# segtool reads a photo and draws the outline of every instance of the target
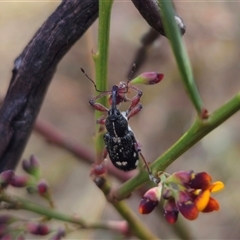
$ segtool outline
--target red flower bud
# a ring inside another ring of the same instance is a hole
[[[197,218],[199,213],[198,210],[197,206],[195,205],[191,198],[186,192],[180,191],[179,192],[178,198],[176,202],[177,202],[177,206],[182,215],[189,220],[193,220]]]
[[[196,189],[201,189],[203,190],[208,189],[212,182],[212,178],[211,177],[208,173],[204,172],[199,172],[201,173],[192,174],[192,175],[191,179],[187,185],[191,188]]]
[[[139,212],[142,214],[148,214],[153,211],[153,209],[157,206],[158,202],[159,201],[152,201],[151,199],[147,198],[143,198],[140,203],[139,208]]]
[[[220,207],[218,201],[211,197],[210,196],[209,201],[207,205],[202,212],[206,212],[205,213],[219,210]]]
[[[179,212],[176,205],[174,197],[169,199],[164,202],[164,213],[165,219],[166,219],[168,223],[173,224],[177,221],[178,216]]]
[[[26,227],[26,230],[30,233],[36,235],[41,235],[41,236],[49,234],[50,231],[48,226],[44,224],[38,223],[28,223]]]
[[[47,181],[44,179],[43,179],[38,183],[37,187],[39,194],[42,195],[46,194],[49,188]]]

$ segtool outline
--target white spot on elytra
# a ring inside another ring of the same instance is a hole
[[[115,163],[119,166],[121,166],[123,164],[119,161],[118,161]]]
[[[135,166],[138,166],[139,161],[138,159],[135,163]]]
[[[125,166],[129,163],[125,161],[121,163],[123,164],[121,165]]]

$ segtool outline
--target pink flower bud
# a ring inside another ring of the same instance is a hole
[[[14,171],[12,170],[7,170],[5,171],[0,174],[0,183],[1,187],[7,187],[7,186],[11,181],[14,176]]]
[[[32,155],[29,160],[25,160],[25,158],[22,162],[22,167],[28,174],[32,175],[37,178],[41,177],[40,176],[40,165],[38,159],[33,155]]]
[[[15,175],[10,182],[10,184],[14,187],[24,187],[28,186],[29,181],[29,177],[27,176],[19,176]]]
[[[189,183],[190,179],[191,181],[191,177],[193,173],[193,171],[191,170],[189,171],[180,171],[176,172],[171,175],[166,179],[166,183],[173,183],[173,182],[184,186],[185,184]]]
[[[150,85],[158,83],[163,79],[164,75],[159,73],[153,72],[147,72],[143,73],[134,79],[130,81],[132,82],[130,83],[139,83],[143,84]]]

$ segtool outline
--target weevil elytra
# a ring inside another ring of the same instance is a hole
[[[136,140],[133,132],[129,126],[128,121],[131,117],[137,114],[142,108],[142,104],[140,103],[140,99],[142,95],[142,91],[137,88],[133,86],[129,86],[130,79],[127,83],[121,81],[119,85],[114,85],[110,91],[99,91],[96,86],[96,85],[92,79],[88,77],[88,76],[82,68],[81,70],[85,75],[94,85],[96,91],[101,92],[99,95],[94,98],[90,99],[89,104],[95,109],[102,112],[104,112],[107,114],[97,120],[97,124],[104,124],[107,130],[103,137],[105,144],[105,149],[103,155],[104,160],[108,155],[114,166],[119,169],[125,171],[129,171],[137,168],[139,161],[139,155],[143,159],[144,163],[149,174],[150,179],[156,183],[158,183],[159,179],[153,176],[149,167],[144,157],[141,152],[139,145]],[[110,95],[110,100],[111,106],[108,108],[99,103],[96,103],[97,99],[107,95]],[[117,107],[121,102],[125,102],[130,101],[131,102],[126,112],[121,112]],[[127,94],[130,88],[138,93],[131,99],[127,98]]]

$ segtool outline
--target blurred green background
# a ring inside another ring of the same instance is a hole
[[[239,77],[240,43],[240,6],[238,2],[232,2],[176,1],[176,8],[178,13],[184,20],[187,30],[183,37],[189,54],[197,84],[205,105],[210,112],[217,108],[239,91],[240,87]],[[222,180],[225,184],[225,190],[213,196],[220,201],[220,211],[209,214],[201,214],[197,220],[190,222],[184,219],[184,223],[194,239],[236,239],[240,237],[240,209],[239,178],[240,170],[239,166],[240,154],[240,113],[237,113],[184,154],[166,170],[170,173],[180,170],[206,171],[212,175],[214,180]],[[134,131],[138,141],[142,143],[142,150],[147,160],[151,162],[164,152],[186,131],[193,121],[196,114],[183,88],[178,70],[168,42],[166,38],[160,37],[149,50],[146,61],[137,74],[147,71],[154,71],[164,73],[164,79],[160,84],[153,86],[139,86],[143,91],[142,101],[144,108],[139,114],[130,120],[131,126]],[[91,51],[97,51],[97,21],[77,43],[76,43],[60,63],[48,91],[38,118],[48,121],[91,151],[93,151],[94,119],[94,110],[88,105],[88,100],[95,95],[93,86],[80,71],[80,67],[84,68],[88,75],[94,79],[94,65],[91,56]],[[62,212],[75,214],[90,222],[102,219],[114,220],[122,219],[106,201],[102,194],[92,182],[89,176],[90,165],[76,159],[73,155],[46,142],[43,137],[33,132],[22,158],[27,158],[34,153],[41,161],[44,177],[50,182],[57,207]],[[22,2],[0,1],[0,98],[5,96],[9,83],[14,60],[22,51],[37,30],[60,3],[60,1],[40,1]],[[113,5],[110,42],[109,75],[109,88],[120,81],[125,81],[127,73],[132,63],[135,54],[140,45],[140,39],[149,27],[130,1],[115,1]],[[179,238],[174,232],[173,227],[166,224],[157,214],[153,214],[139,217],[162,239],[168,239]],[[65,239],[109,239],[116,238],[115,234],[104,231],[92,231],[82,230],[68,235]],[[139,196],[135,194],[128,201],[134,211],[138,214]],[[117,180],[112,177],[114,184],[119,184]],[[10,189],[17,194],[23,192]],[[19,166],[18,171],[22,172]]]

